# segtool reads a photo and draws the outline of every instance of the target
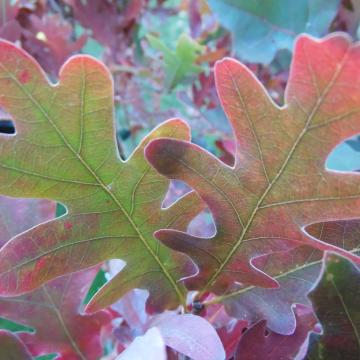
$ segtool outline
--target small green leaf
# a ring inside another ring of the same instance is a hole
[[[164,61],[165,73],[166,74],[165,85],[167,89],[171,90],[188,77],[202,71],[202,68],[196,64],[196,60],[199,54],[203,51],[204,47],[199,44],[187,35],[182,33],[178,40],[174,51],[169,48],[158,38],[149,34],[147,37],[151,46],[162,53]]]

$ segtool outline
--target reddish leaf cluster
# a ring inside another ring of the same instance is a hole
[[[5,6],[1,11],[1,18],[4,19],[4,23],[0,25],[0,37],[15,42],[21,43],[24,49],[34,56],[48,73],[56,78],[61,65],[73,54],[79,52],[88,38],[84,35],[76,40],[72,40],[73,34],[73,30],[71,25],[63,20],[59,14],[50,14],[46,13],[46,5],[42,2],[17,2],[13,5],[9,2],[5,1]]]

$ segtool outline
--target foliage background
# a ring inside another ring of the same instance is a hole
[[[267,88],[271,96],[278,104],[282,105],[294,40],[299,33],[306,32],[317,37],[340,30],[345,31],[354,39],[360,39],[360,2],[356,0],[331,0],[267,1],[268,9],[261,1],[191,0],[130,0],[126,1],[90,0],[25,0],[13,1],[1,0],[0,17],[0,37],[16,43],[36,58],[52,80],[56,81],[60,66],[73,54],[89,54],[103,61],[113,74],[115,91],[115,115],[121,156],[126,159],[143,136],[156,125],[171,117],[179,117],[187,120],[192,128],[193,141],[231,164],[232,134],[216,95],[213,72],[214,62],[226,56],[232,56],[246,63]],[[360,169],[360,137],[355,137],[339,145],[328,158],[327,167],[331,169],[347,171]],[[0,124],[2,132],[14,132],[9,116],[0,110]],[[103,284],[107,275],[106,268],[99,272],[87,298]],[[16,331],[23,329],[16,324],[0,318],[0,327]],[[172,191],[177,197],[186,190],[182,184],[174,183]],[[58,204],[57,215],[62,215],[63,209]]]

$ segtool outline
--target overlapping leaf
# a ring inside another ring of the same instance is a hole
[[[0,298],[0,316],[33,328],[35,333],[21,332],[19,336],[29,349],[33,355],[40,355],[48,353],[60,353],[62,359],[97,359],[102,355],[103,351],[100,340],[101,328],[111,320],[110,313],[104,310],[90,315],[81,315],[82,302],[98,269],[92,269],[61,277],[26,295],[10,298]]]
[[[252,286],[239,289],[237,293],[231,293],[229,297],[223,299],[227,310],[230,315],[240,319],[247,319],[252,323],[263,319],[267,320],[267,327],[280,334],[292,334],[295,330],[296,325],[293,310],[293,304],[311,305],[307,295],[315,284],[320,274],[323,252],[307,246],[300,246],[291,250],[264,255],[254,260],[255,266],[270,275],[278,281],[280,286],[278,289],[266,289]],[[321,240],[349,251],[359,254],[360,240],[360,223],[357,219],[352,221],[332,222],[311,225],[306,230],[313,236]]]
[[[113,306],[121,315],[125,321],[113,332],[116,339],[124,346],[134,337],[143,334],[151,328],[155,327],[159,329],[166,346],[195,360],[220,359],[224,359],[225,355],[222,343],[212,324],[201,317],[191,314],[179,314],[173,310],[168,312],[151,316],[145,313],[145,303],[147,296],[146,292],[136,289],[126,295]]]
[[[171,120],[154,130],[139,146],[126,162],[120,160],[117,152],[113,120],[113,90],[111,77],[102,64],[87,56],[74,57],[61,68],[58,85],[50,84],[36,62],[24,52],[13,45],[3,41],[0,45],[0,106],[10,113],[16,124],[16,136],[0,136],[0,192],[6,195],[55,199],[67,207],[68,213],[60,218],[40,225],[12,239],[0,252],[0,293],[7,296],[16,295],[29,291],[58,276],[90,267],[108,259],[121,258],[127,262],[126,268],[103,287],[89,306],[92,311],[108,305],[134,287],[150,289],[150,303],[155,307],[173,307],[184,301],[183,291],[177,281],[184,273],[185,258],[176,256],[153,238],[153,232],[160,227],[174,226],[185,229],[188,222],[203,206],[195,193],[187,194],[168,209],[161,209],[161,204],[169,184],[168,180],[158,175],[145,160],[143,154],[144,147],[150,140],[160,136],[188,139],[189,128],[180,120]]]
[[[360,297],[360,273],[358,268],[353,264],[342,257],[329,254],[326,258],[323,269],[322,277],[316,288],[311,292],[310,297],[314,307],[316,314],[319,319],[323,329],[323,335],[313,335],[312,344],[306,359],[358,359],[360,356],[360,313],[358,308]]]
[[[21,35],[22,30],[20,24],[16,21],[16,17],[18,14],[19,4],[12,4],[8,1],[4,1],[0,10],[0,37],[14,42],[19,40]]]
[[[212,239],[198,238],[179,231],[161,230],[155,235],[165,244],[192,257],[199,267],[199,273],[185,282],[189,288],[221,294],[230,290],[236,283],[272,288],[279,285],[274,279],[254,267],[253,259],[262,255],[280,251],[286,251],[303,244],[322,250],[330,248],[359,262],[358,257],[332,245],[315,239],[304,231],[305,226],[315,222],[349,219],[360,216],[360,178],[358,173],[338,173],[325,169],[325,161],[332,148],[348,137],[360,132],[360,89],[357,85],[360,81],[360,45],[352,45],[346,36],[336,35],[318,41],[306,36],[300,37],[297,42],[285,98],[286,104],[281,108],[272,102],[265,90],[245,66],[232,59],[226,59],[217,64],[215,71],[218,92],[225,111],[232,125],[236,140],[235,167],[227,166],[202,148],[185,141],[166,139],[155,140],[145,149],[148,159],[158,171],[171,179],[179,179],[196,189],[209,206],[214,218],[218,233]]]
[[[317,321],[311,309],[300,306],[296,310],[297,324],[295,332],[291,335],[288,336],[275,333],[266,329],[266,321],[260,321],[243,334],[240,341],[235,359],[238,360],[246,359],[259,360],[276,360],[280,359],[285,360],[290,360],[295,359],[302,346],[307,340],[309,332],[313,331],[315,325]]]
[[[156,316],[151,320],[149,325],[159,329],[164,339],[167,346],[185,355],[194,360],[205,360],[209,359],[218,360],[223,360],[225,357],[225,352],[222,344],[215,330],[210,323],[203,318],[192,314],[184,314],[180,315],[169,313],[165,313]]]
[[[92,269],[56,279],[29,294],[13,298],[0,298],[0,317],[14,321],[33,328],[34,333],[22,332],[18,335],[34,356],[49,353],[59,353],[63,360],[78,359],[96,359],[102,355],[102,347],[100,341],[100,331],[103,325],[109,323],[112,317],[108,311],[101,311],[91,315],[82,315],[81,311],[83,300],[98,269]],[[47,221],[55,217],[55,203],[47,200],[25,199],[14,199],[0,196],[0,239],[5,242],[13,236],[38,224],[43,221]]]

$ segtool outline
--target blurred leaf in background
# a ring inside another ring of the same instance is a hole
[[[332,20],[335,17],[340,0],[270,0],[266,1],[256,0],[252,1],[244,0],[208,0],[212,9],[218,17],[220,22],[232,33],[234,41],[234,50],[237,56],[243,61],[256,62],[268,64],[272,61],[278,49],[292,49],[294,40],[297,35],[304,32],[316,36],[321,36],[327,33]]]
[[[165,83],[166,89],[171,90],[175,88],[180,83],[185,80],[190,76],[202,72],[202,68],[196,64],[196,58],[200,55],[204,48],[199,44],[184,33],[183,33],[177,41],[175,50],[169,49],[160,38],[154,36],[149,34],[147,37],[151,46],[155,49],[160,51],[163,57],[165,72]]]

